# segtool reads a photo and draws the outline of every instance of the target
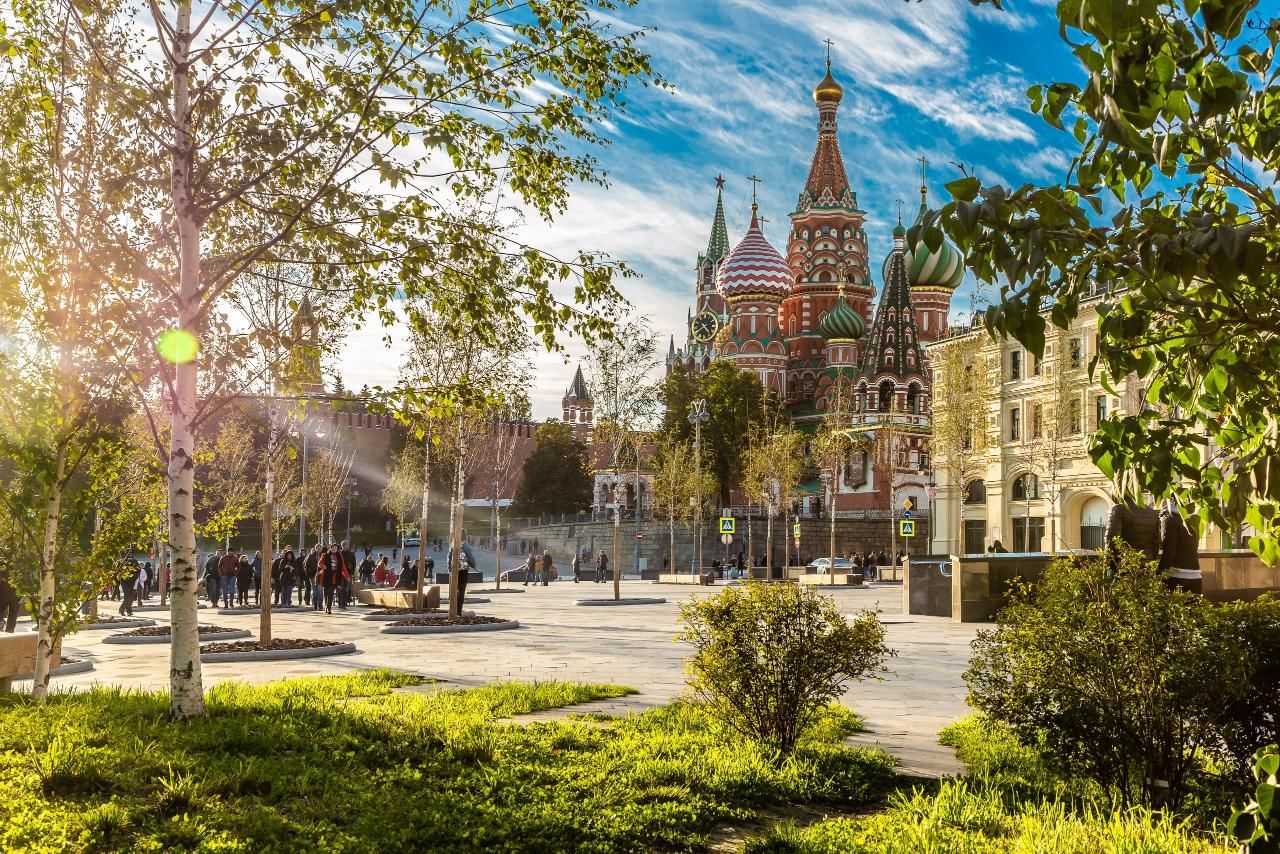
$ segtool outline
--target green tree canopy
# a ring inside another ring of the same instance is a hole
[[[981,281],[1000,283],[1001,303],[986,310],[987,328],[1014,337],[1040,357],[1045,341],[1044,307],[1052,305],[1051,322],[1065,329],[1084,299],[1100,296],[1097,356],[1093,362],[1104,383],[1135,375],[1144,388],[1142,405],[1102,423],[1090,446],[1094,461],[1129,495],[1174,496],[1204,520],[1231,529],[1252,525],[1251,548],[1271,564],[1280,558],[1280,337],[1280,216],[1275,185],[1280,163],[1280,89],[1276,59],[1280,22],[1256,0],[1111,3],[1094,0],[1065,0],[1056,7],[1063,34],[1081,65],[1088,83],[1055,82],[1030,88],[1031,108],[1057,129],[1069,122],[1078,152],[1061,185],[1007,189],[968,176],[947,185],[955,200],[940,212],[941,224],[966,252],[969,266]],[[936,221],[921,224],[930,244],[942,239]]]
[[[665,410],[661,427],[662,434],[677,441],[693,444],[695,427],[687,420],[693,400],[706,399],[709,419],[702,426],[702,445],[703,465],[714,474],[722,506],[730,503],[730,489],[740,484],[743,468],[743,457],[752,427],[762,426],[771,422],[778,408],[777,401],[767,394],[754,373],[738,368],[727,360],[717,360],[704,372],[673,371],[662,384],[661,395]]]
[[[554,419],[550,419],[536,431],[536,448],[524,463],[521,480],[514,502],[514,511],[519,514],[565,513],[581,511],[591,504],[593,484],[585,443],[574,436],[570,426]]]

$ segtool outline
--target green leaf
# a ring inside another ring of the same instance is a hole
[[[981,181],[973,175],[946,183],[944,188],[958,201],[971,202],[977,195],[981,187]]]

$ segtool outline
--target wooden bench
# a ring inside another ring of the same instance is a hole
[[[359,602],[363,604],[386,608],[415,608],[417,597],[416,590],[372,587],[358,591],[356,595]],[[441,596],[440,586],[430,585],[424,589],[425,608],[430,609],[439,608]]]
[[[18,634],[0,633],[0,693],[12,691],[12,683],[15,678],[25,677],[34,672],[38,639],[38,634],[34,632]],[[60,660],[60,643],[54,647],[53,667],[59,666]]]
[[[838,572],[833,575],[809,574],[797,576],[796,580],[803,585],[839,585],[858,586],[863,584],[864,576],[862,572],[857,570],[849,572]]]

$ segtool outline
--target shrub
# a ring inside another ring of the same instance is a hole
[[[1280,597],[1269,594],[1252,602],[1238,602],[1214,607],[1220,634],[1233,636],[1235,644],[1245,649],[1248,669],[1246,693],[1227,707],[1221,733],[1220,759],[1243,789],[1253,785],[1254,757],[1257,751],[1280,740]]]
[[[1275,745],[1270,745],[1255,754],[1253,768],[1257,783],[1254,797],[1247,806],[1234,812],[1228,824],[1228,833],[1243,845],[1242,850],[1252,854],[1276,854],[1280,850],[1280,752]]]
[[[787,753],[794,747],[799,736],[820,710],[841,695],[846,684],[882,672],[885,659],[894,653],[884,645],[885,632],[873,613],[863,612],[849,621],[828,597],[800,585],[751,583],[742,588],[728,588],[717,595],[689,601],[680,608],[684,629],[676,638],[693,644],[694,654],[688,664],[689,685],[708,705],[710,711],[737,731]]]
[[[1009,727],[1023,744],[1038,747],[1056,770],[1095,780],[1123,804],[1135,802],[1179,807],[1202,770],[1205,756],[1220,753],[1229,709],[1249,695],[1252,666],[1240,631],[1230,630],[1220,609],[1197,596],[1168,590],[1155,566],[1129,550],[1120,556],[1119,572],[1109,578],[1103,559],[1058,559],[1034,589],[1023,588],[999,615],[997,629],[979,633],[966,677],[972,705]]]

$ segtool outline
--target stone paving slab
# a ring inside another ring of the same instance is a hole
[[[260,683],[293,676],[333,674],[385,666],[438,679],[445,688],[470,687],[497,680],[564,680],[628,685],[639,693],[612,702],[620,709],[641,709],[666,704],[686,691],[683,669],[688,647],[674,642],[679,604],[687,598],[714,594],[715,588],[659,588],[647,582],[623,581],[623,596],[644,596],[661,589],[668,602],[639,608],[584,608],[575,606],[583,586],[564,580],[519,596],[502,596],[475,608],[476,613],[520,620],[520,630],[472,634],[399,636],[378,634],[380,624],[361,620],[365,610],[274,614],[273,631],[276,637],[325,639],[355,643],[357,653],[329,658],[265,663],[206,663],[202,669],[206,687],[228,678]],[[842,699],[865,719],[873,742],[877,739],[903,762],[903,770],[955,773],[935,735],[942,726],[968,713],[962,676],[977,627],[942,619],[902,615],[900,586],[824,589],[845,613],[877,609],[886,627],[887,643],[897,651],[883,680],[855,683]],[[64,640],[63,655],[93,660],[94,671],[54,679],[56,691],[111,684],[149,690],[167,690],[169,647],[103,645],[100,633],[80,632]],[[258,634],[258,615],[218,617],[220,624]],[[167,613],[151,612],[148,617],[168,623]],[[577,707],[554,713],[567,715],[583,710]]]

